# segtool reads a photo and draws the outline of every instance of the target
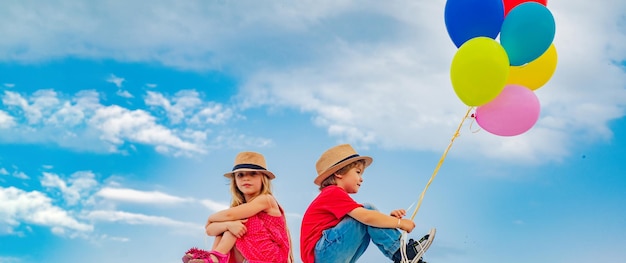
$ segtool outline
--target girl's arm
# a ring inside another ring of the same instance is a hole
[[[206,234],[210,236],[217,236],[222,234],[227,231],[231,232],[235,236],[238,238],[244,235],[247,230],[244,224],[247,220],[237,220],[233,221],[218,222],[208,223],[205,227]]]
[[[399,228],[409,233],[412,231],[416,224],[411,220],[405,219],[400,219],[396,217],[383,214],[375,210],[370,210],[362,207],[358,207],[349,212],[348,215],[360,222],[364,224],[376,227],[383,228]]]
[[[212,223],[207,223],[205,227],[206,234],[209,236],[216,236],[220,235],[225,232],[229,230],[228,229],[227,224],[230,222],[216,222]]]
[[[208,220],[207,224],[215,222],[220,222],[238,220],[245,219],[254,215],[262,211],[268,210],[272,205],[275,201],[271,195],[265,194],[255,197],[251,202],[247,203],[218,212],[210,216]]]

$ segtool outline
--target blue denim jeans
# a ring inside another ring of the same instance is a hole
[[[345,216],[335,227],[326,230],[322,232],[322,236],[315,246],[315,262],[322,263],[337,263],[356,262],[359,257],[365,252],[371,240],[385,256],[391,259],[394,253],[399,249],[400,245],[401,232],[393,228],[379,228],[366,225],[356,220],[349,216]],[[376,210],[371,204],[364,204],[364,208],[372,210]]]

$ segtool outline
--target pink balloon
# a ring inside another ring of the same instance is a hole
[[[506,86],[496,98],[484,105],[477,107],[475,117],[477,122],[480,127],[493,134],[501,136],[513,136],[521,134],[527,131],[534,126],[538,119],[540,111],[540,104],[538,99],[534,92],[530,89],[520,85],[511,85]]]

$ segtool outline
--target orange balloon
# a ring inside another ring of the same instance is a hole
[[[547,83],[555,72],[557,64],[557,52],[554,44],[551,44],[549,48],[538,58],[524,65],[518,66],[511,66],[508,74],[507,84],[518,84],[527,87],[532,90],[535,90],[541,87]]]

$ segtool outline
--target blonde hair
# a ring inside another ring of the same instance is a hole
[[[365,160],[358,160],[348,164],[341,168],[337,171],[329,176],[320,183],[319,191],[326,187],[332,185],[337,185],[336,180],[334,175],[337,174],[343,175],[345,174],[351,169],[357,166],[357,165],[361,165],[363,168],[365,165]]]
[[[245,203],[246,202],[244,195],[237,187],[236,182],[235,175],[234,173],[232,177],[231,175],[230,189],[232,196],[231,208]],[[261,172],[253,172],[255,173],[259,173],[263,174],[261,188],[258,194],[254,197],[265,194],[268,194],[273,196],[271,188],[271,181],[268,176]]]
[[[241,191],[237,188],[236,183],[236,173],[231,178],[230,188],[232,196],[231,208],[245,203],[246,203],[245,197]],[[268,194],[273,196],[271,188],[271,180],[268,176],[261,172],[254,172],[263,174],[261,188],[259,192],[253,199],[259,195]],[[288,237],[289,245],[289,256],[290,262],[294,262],[293,249],[292,241],[290,231],[288,227],[287,222],[286,216],[279,204],[279,208],[281,211],[282,216],[285,221],[285,226]]]

